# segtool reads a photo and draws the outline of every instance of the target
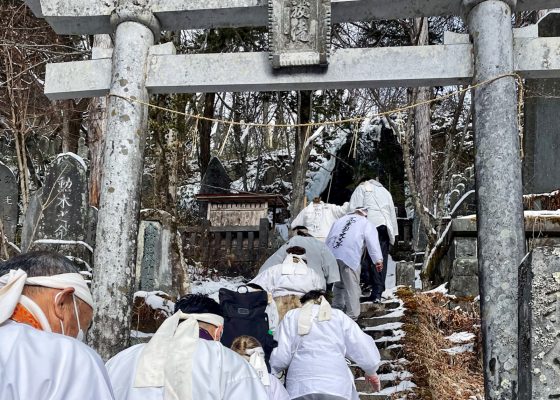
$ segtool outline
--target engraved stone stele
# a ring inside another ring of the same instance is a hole
[[[91,273],[94,236],[91,231],[95,226],[96,211],[89,208],[87,178],[87,168],[83,160],[78,156],[72,153],[59,154],[48,170],[43,187],[34,193],[27,209],[23,224],[21,246],[23,251],[38,250],[47,250],[56,251],[71,258],[83,272]]]
[[[8,241],[14,242],[18,218],[18,185],[15,177],[10,168],[0,162],[0,219],[2,222],[3,232]]]
[[[519,279],[519,399],[530,400],[560,399],[560,251],[560,247],[540,247],[533,250],[525,259],[521,265]]]
[[[331,0],[269,0],[269,36],[271,52],[270,56],[273,68],[278,68],[290,66],[327,65],[330,47],[331,31]]]

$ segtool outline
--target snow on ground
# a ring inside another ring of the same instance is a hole
[[[366,331],[379,331],[392,330],[396,330],[401,328],[403,324],[402,322],[393,322],[384,324],[376,326],[368,327],[367,327],[362,330]]]
[[[423,288],[423,286],[421,278],[421,271],[419,270],[415,270],[415,289],[422,290]]]
[[[409,381],[402,381],[396,386],[389,387],[384,389],[379,392],[376,393],[376,395],[381,396],[385,395],[386,396],[391,395],[397,393],[415,388],[416,386],[413,382]]]
[[[236,290],[239,286],[244,284],[246,281],[246,279],[242,277],[236,277],[232,278],[224,277],[220,277],[219,280],[204,279],[193,281],[191,284],[191,293],[198,293],[205,294],[217,301],[218,301],[218,293],[220,288],[224,288],[232,290]]]
[[[448,283],[446,282],[434,289],[422,293],[427,294],[433,294],[440,293],[446,295],[448,294],[448,290],[447,287]]]
[[[159,295],[168,296],[167,294],[161,291],[145,292],[147,291],[139,291],[134,294],[134,298],[140,297],[144,297],[144,302],[151,308],[155,310],[161,310],[165,312],[169,316],[173,315],[174,311],[174,304],[173,302],[162,297]]]
[[[448,340],[453,343],[464,343],[469,342],[475,339],[476,335],[470,332],[460,332],[458,333],[454,333],[451,335],[444,338]]]
[[[395,287],[396,285],[396,263],[389,254],[388,260],[387,271],[386,283],[385,284],[386,289],[391,289]]]
[[[442,349],[442,351],[447,353],[451,355],[455,355],[467,352],[474,352],[474,345],[473,343],[470,343],[458,346],[457,346],[447,349]]]

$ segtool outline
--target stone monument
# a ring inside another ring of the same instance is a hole
[[[519,375],[519,399],[529,400],[560,399],[560,247],[542,247],[535,249],[526,257],[521,266],[519,280],[519,362],[520,366]]]
[[[18,219],[18,185],[15,177],[12,171],[4,164],[0,162],[0,219],[2,223],[3,234],[9,242],[14,242]]]

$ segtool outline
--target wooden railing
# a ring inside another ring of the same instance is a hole
[[[217,227],[211,226],[181,227],[180,231],[182,235],[185,256],[193,261],[202,263],[204,267],[215,269],[228,276],[242,275],[247,277],[255,275],[260,266],[273,251],[270,247],[269,232],[269,219],[261,219],[259,226],[221,226]]]

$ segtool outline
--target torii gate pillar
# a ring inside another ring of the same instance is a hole
[[[136,247],[141,181],[144,159],[144,149],[147,127],[147,106],[111,96],[108,103],[107,139],[104,152],[103,171],[100,198],[100,211],[97,227],[97,244],[94,255],[95,262],[93,288],[97,311],[94,317],[91,335],[93,345],[103,358],[108,359],[129,344],[130,306],[136,260]],[[149,49],[159,37],[160,29],[157,19],[143,7],[123,0],[110,19],[116,28],[112,65],[110,95],[119,95],[148,102],[148,94],[145,83]]]
[[[477,195],[478,254],[481,301],[482,332],[484,337],[484,367],[486,400],[510,400],[518,398],[518,342],[517,297],[518,269],[525,251],[522,193],[520,145],[517,123],[517,113],[515,77],[501,79],[476,89],[474,97],[475,111],[475,160]],[[470,34],[474,43],[475,65],[475,84],[501,75],[514,73],[513,38],[511,16],[518,0],[464,0]]]

